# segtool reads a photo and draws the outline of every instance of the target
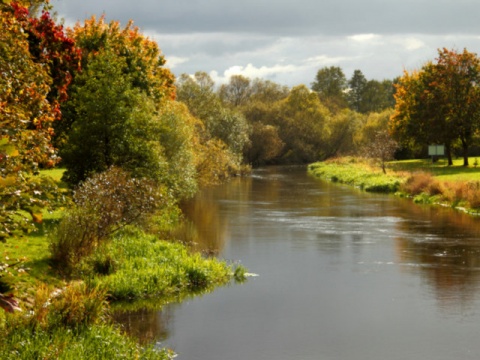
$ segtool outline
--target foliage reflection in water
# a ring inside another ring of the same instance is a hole
[[[154,338],[171,347],[179,354],[178,359],[231,360],[256,358],[269,359],[406,359],[477,359],[480,349],[477,337],[480,325],[480,220],[445,208],[414,205],[408,200],[383,195],[367,194],[351,188],[328,183],[307,176],[304,168],[267,168],[256,170],[250,178],[238,179],[221,186],[205,190],[185,208],[191,222],[189,233],[194,235],[193,241],[198,249],[229,260],[240,260],[249,270],[261,274],[242,285],[220,288],[205,296],[165,307],[161,312],[150,313],[150,332],[159,331]]]

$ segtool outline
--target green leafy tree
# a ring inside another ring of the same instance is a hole
[[[248,141],[248,125],[242,114],[223,105],[218,95],[214,91],[214,83],[208,74],[201,72],[197,72],[193,78],[185,74],[181,76],[178,82],[178,100],[186,104],[192,114],[201,120],[205,126],[205,140],[218,139],[224,142],[232,153],[236,155],[241,161],[241,155],[244,147]]]
[[[348,82],[349,90],[347,94],[347,98],[350,109],[359,112],[363,105],[365,88],[367,84],[367,80],[361,71],[362,70],[355,70],[351,78]]]
[[[73,29],[68,29],[68,35],[75,40],[76,47],[81,49],[82,54],[81,67],[87,68],[90,62],[94,61],[96,56],[107,49],[122,61],[122,71],[126,76],[132,89],[136,89],[152,99],[156,107],[162,105],[162,100],[167,99],[173,100],[175,96],[174,75],[164,66],[166,61],[156,42],[143,35],[138,28],[134,26],[131,20],[123,29],[118,21],[107,23],[103,16],[98,19],[93,17],[75,25]],[[76,120],[77,112],[74,102],[67,102],[61,106],[64,121],[56,123],[55,129],[56,133],[56,144],[60,149],[67,141],[70,130]],[[83,86],[84,78],[77,80],[75,76],[72,83],[78,86]]]
[[[367,80],[360,70],[355,70],[354,73],[348,83],[349,87],[347,95],[347,98],[350,109],[365,114],[373,112],[380,112],[395,105],[395,100],[393,96],[394,92],[394,88],[393,81],[389,80],[378,81],[376,80]]]
[[[134,102],[139,100],[138,94],[133,91],[127,76],[123,74],[124,62],[111,51],[103,51],[93,58],[78,78],[72,89],[69,102],[75,110],[75,120],[68,135],[68,141],[62,149],[60,154],[67,169],[64,175],[64,179],[71,184],[77,184],[95,173],[106,171],[110,166],[124,164],[127,144],[125,140],[134,112]]]
[[[191,140],[195,125],[185,108],[179,104],[167,99],[163,101],[162,106],[156,106],[146,94],[132,87],[129,77],[123,72],[125,60],[108,50],[104,50],[95,57],[78,77],[71,93],[72,108],[76,110],[76,119],[69,133],[68,141],[61,151],[63,161],[67,169],[64,176],[69,183],[76,184],[97,173],[105,171],[112,166],[122,167],[136,176],[146,177],[168,186],[175,196],[180,198],[192,195],[196,189],[193,148]]]
[[[245,117],[250,127],[250,136],[248,144],[244,149],[244,158],[246,162],[255,165],[259,165],[279,162],[284,148],[285,144],[280,137],[279,128],[276,124],[280,100],[287,98],[289,94],[289,88],[285,86],[280,85],[269,80],[258,79],[254,79],[251,83],[248,100],[242,104],[239,109]]]
[[[230,78],[229,83],[221,86],[218,92],[221,100],[225,103],[230,105],[236,107],[243,105],[248,101],[252,93],[252,87],[251,89],[250,79],[241,75],[235,75]]]
[[[281,139],[285,144],[282,156],[283,160],[290,163],[305,163],[312,162],[321,158],[325,137],[324,133],[326,120],[330,114],[328,109],[321,103],[317,95],[303,85],[292,88],[288,97],[280,103],[275,125],[278,126]]]
[[[390,80],[376,81],[378,80],[369,80],[365,85],[363,92],[363,96],[362,101],[359,108],[359,112],[366,114],[373,112],[380,112],[395,105],[394,92],[395,89],[392,81]]]
[[[325,159],[343,154],[349,154],[353,153],[357,150],[354,140],[355,135],[362,124],[363,115],[349,109],[345,109],[330,116],[326,119],[323,137],[324,137],[324,141],[320,158]]]
[[[316,92],[317,92],[322,102],[328,106],[331,110],[335,110],[347,107],[346,92],[348,88],[348,83],[342,68],[335,66],[320,68],[316,75],[315,80],[311,85],[311,89]]]

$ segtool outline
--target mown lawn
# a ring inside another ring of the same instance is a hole
[[[451,181],[476,181],[480,180],[480,164],[476,166],[475,164],[475,160],[480,161],[480,159],[471,157],[469,161],[470,166],[466,167],[463,166],[463,159],[458,159],[453,161],[453,166],[448,166],[446,159],[441,159],[433,164],[430,159],[394,161],[389,163],[390,169],[394,171],[404,171],[413,172],[420,171],[429,172],[440,180]]]

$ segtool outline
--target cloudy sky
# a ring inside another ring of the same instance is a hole
[[[357,68],[369,79],[393,79],[404,71],[419,68],[427,61],[436,59],[438,48],[465,49],[480,54],[480,1],[476,0],[196,0],[51,0],[54,8],[67,25],[83,20],[94,14],[98,15],[105,14],[108,20],[118,20],[125,25],[130,18],[147,35],[157,41],[167,60],[167,66],[177,75],[202,71],[209,73],[217,84],[227,81],[231,75],[240,74],[252,78],[260,77],[290,86],[301,84],[310,85],[319,69],[326,66],[341,66],[348,79]]]

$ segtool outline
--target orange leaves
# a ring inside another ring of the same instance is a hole
[[[131,77],[132,84],[157,101],[163,98],[174,99],[175,95],[174,76],[169,70],[163,67],[165,60],[156,42],[141,34],[139,28],[133,25],[132,20],[122,29],[119,22],[115,21],[106,23],[104,15],[97,20],[94,16],[89,19],[85,20],[83,24],[77,23],[73,29],[69,31],[69,35],[73,37],[83,52],[83,62],[85,67],[92,56],[98,56],[99,52],[103,51],[108,48],[118,56],[125,59],[126,66],[124,71]]]

